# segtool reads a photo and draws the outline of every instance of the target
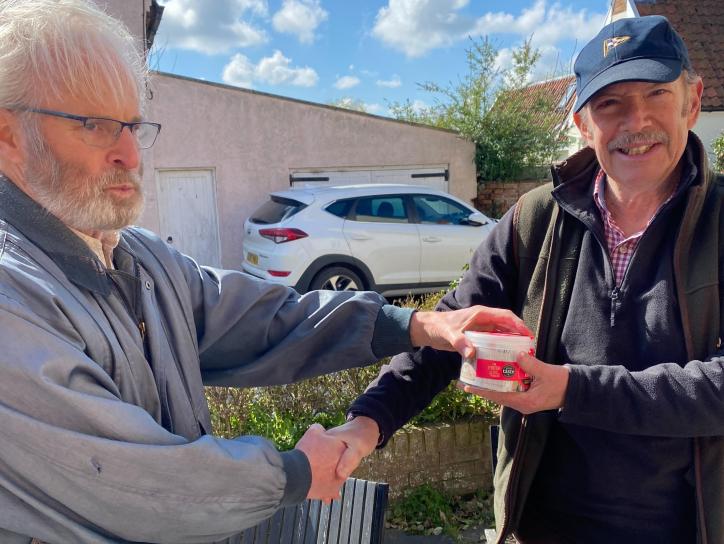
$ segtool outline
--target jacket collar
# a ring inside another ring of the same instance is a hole
[[[72,282],[78,286],[107,297],[112,289],[105,268],[88,246],[63,223],[21,190],[8,178],[0,173],[0,220],[5,220],[14,227],[49,256],[68,278]]]

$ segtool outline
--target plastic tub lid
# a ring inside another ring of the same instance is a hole
[[[470,331],[464,331],[466,336],[475,346],[495,348],[504,348],[523,351],[527,351],[534,346],[532,336],[528,336],[509,333],[486,332]]]

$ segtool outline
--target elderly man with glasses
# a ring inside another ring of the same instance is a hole
[[[271,515],[278,508],[307,498],[334,498],[343,482],[334,472],[346,445],[317,426],[311,427],[292,451],[281,453],[263,438],[245,436],[230,441],[213,436],[202,383],[248,386],[279,384],[372,362],[415,345],[431,345],[441,349],[470,350],[462,330],[496,327],[526,333],[523,323],[510,312],[479,307],[448,314],[413,312],[390,306],[377,293],[311,293],[302,297],[289,288],[257,280],[239,272],[206,268],[174,250],[150,232],[129,226],[139,215],[143,203],[139,150],[153,145],[161,126],[143,119],[144,65],[127,30],[86,0],[2,0],[0,8],[0,374],[0,543],[101,543],[120,542],[210,542],[229,537]]]

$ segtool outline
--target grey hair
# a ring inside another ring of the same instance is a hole
[[[93,103],[121,106],[129,89],[134,90],[140,107],[144,103],[147,74],[144,60],[133,37],[122,23],[103,12],[89,0],[0,0],[0,108],[12,108],[20,106],[39,106],[45,100],[59,99],[68,94],[81,97]]]
[[[693,69],[689,70],[685,69],[681,71],[683,71],[685,78],[686,85],[690,85],[698,83],[702,79]]]

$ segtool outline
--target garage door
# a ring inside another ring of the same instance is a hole
[[[221,263],[216,203],[216,195],[213,169],[200,169],[198,170],[158,170],[156,174],[160,228],[160,234],[164,240],[173,245],[180,251],[196,259],[200,264],[219,267]]]
[[[447,165],[425,165],[427,166],[403,167],[375,167],[348,169],[341,170],[320,168],[316,169],[291,170],[289,179],[291,187],[313,187],[327,185],[348,185],[366,183],[401,183],[415,185],[420,185],[447,192],[448,188],[449,172]]]

